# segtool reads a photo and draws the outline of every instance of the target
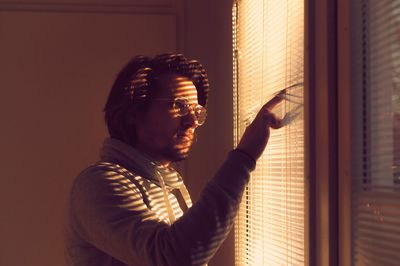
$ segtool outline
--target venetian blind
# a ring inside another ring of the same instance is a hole
[[[285,101],[274,110],[277,115],[283,116],[288,112],[298,111],[298,116],[288,125],[278,130],[272,130],[267,149],[257,163],[257,168],[252,174],[251,180],[244,193],[238,217],[235,224],[235,253],[236,265],[304,265],[304,136],[303,109],[304,47],[304,3],[300,0],[239,0],[234,4],[233,13],[234,67],[235,145],[257,110],[280,89],[295,85],[288,92],[293,101]]]
[[[363,140],[355,143],[354,157],[359,159],[353,178],[352,194],[353,206],[352,216],[353,265],[400,265],[400,259],[400,0],[369,1],[365,0],[360,0],[353,10],[353,35],[354,51],[360,55],[352,67],[359,70],[360,76],[354,85],[361,103],[361,108],[359,112],[362,124],[357,124],[355,139]]]

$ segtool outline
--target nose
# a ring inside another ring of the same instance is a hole
[[[192,128],[197,128],[199,126],[196,115],[195,114],[194,110],[190,109],[187,115],[183,116],[182,118],[182,122],[183,126],[185,129]]]

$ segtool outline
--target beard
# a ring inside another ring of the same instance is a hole
[[[182,135],[177,134],[173,139],[168,148],[163,153],[164,158],[166,158],[172,162],[176,162],[181,161],[187,158],[189,154],[190,150],[191,147],[194,141],[194,134],[180,134]]]

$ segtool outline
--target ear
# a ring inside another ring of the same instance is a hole
[[[129,108],[126,114],[126,124],[129,129],[130,129],[136,125],[137,125],[137,123],[138,117],[136,108],[130,107],[132,108]]]
[[[125,115],[124,135],[124,141],[129,144],[133,146],[134,146],[136,141],[137,135],[137,128],[140,123],[138,120],[140,116],[135,112],[134,108],[129,108]]]
[[[142,122],[145,114],[142,106],[142,108],[134,107],[130,107],[132,108],[129,108],[126,114],[126,123],[129,129],[130,128],[139,126]]]

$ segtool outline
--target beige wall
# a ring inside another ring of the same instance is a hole
[[[193,0],[189,1],[175,0],[130,1],[88,0],[60,0],[38,5],[32,0],[22,5],[17,1],[0,1],[0,114],[2,122],[0,144],[2,151],[0,158],[2,168],[0,192],[1,215],[0,224],[0,265],[14,266],[27,265],[63,265],[62,235],[65,201],[70,183],[78,172],[96,159],[100,145],[106,134],[101,111],[111,84],[117,72],[132,55],[141,54],[153,55],[165,51],[183,51],[190,57],[197,58],[207,67],[212,87],[209,105],[209,119],[204,127],[199,130],[198,141],[193,150],[192,157],[184,166],[187,182],[195,200],[206,181],[210,179],[231,148],[232,140],[232,95],[230,25],[231,1]],[[231,237],[210,265],[233,265],[233,242]]]

